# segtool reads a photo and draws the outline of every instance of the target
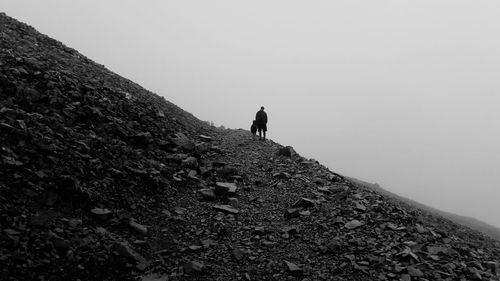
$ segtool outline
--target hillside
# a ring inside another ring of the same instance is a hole
[[[465,216],[458,215],[453,213],[440,210],[415,201],[405,197],[400,196],[384,189],[377,184],[373,184],[354,178],[349,179],[360,184],[368,187],[382,194],[396,199],[400,201],[405,202],[410,205],[417,208],[427,211],[448,219],[454,222],[482,232],[499,241],[500,241],[500,229],[474,218]]]
[[[256,142],[248,131],[217,129],[134,83],[109,71],[75,51],[4,14],[0,14],[0,280],[321,280],[499,280],[500,243],[479,233],[358,184],[332,171],[315,161],[303,158],[292,149],[270,141]]]

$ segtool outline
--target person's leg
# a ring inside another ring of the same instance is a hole
[[[258,128],[259,140],[262,138],[261,135],[262,130],[260,127]]]

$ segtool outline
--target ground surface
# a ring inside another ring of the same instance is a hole
[[[271,141],[257,141],[247,130],[225,130],[212,127],[162,98],[111,72],[64,45],[5,15],[0,15],[0,280],[384,280],[498,280],[499,243],[476,232],[382,195],[369,188],[350,181],[312,160],[305,159],[291,149]]]

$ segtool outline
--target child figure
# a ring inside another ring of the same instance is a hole
[[[257,130],[257,127],[256,120],[253,120],[253,122],[251,126],[250,130],[252,134],[254,139],[255,139]]]

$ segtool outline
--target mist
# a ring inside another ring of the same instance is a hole
[[[500,2],[494,1],[247,1],[84,1],[38,1],[2,0],[0,7],[6,14],[30,25],[121,75],[162,96],[203,120],[227,127],[248,129],[258,109],[263,105],[269,117],[268,138],[283,145],[292,145],[301,156],[315,159],[336,172],[379,184],[387,190],[439,209],[477,218],[500,228],[499,212],[500,130]]]

